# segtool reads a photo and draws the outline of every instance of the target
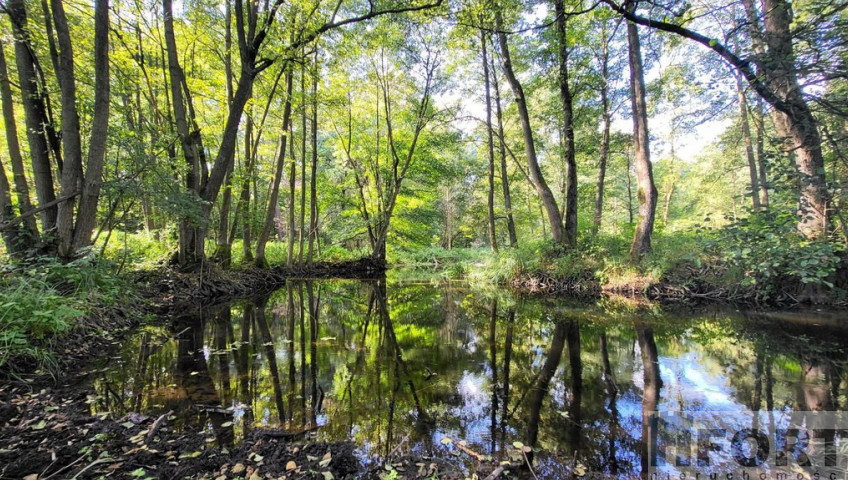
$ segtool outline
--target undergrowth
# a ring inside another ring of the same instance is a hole
[[[66,336],[83,325],[86,316],[92,314],[94,310],[126,301],[130,292],[126,281],[116,274],[114,264],[91,254],[71,262],[63,263],[49,257],[39,257],[22,262],[0,265],[0,371],[12,374],[29,368],[53,370],[57,367],[56,350]]]

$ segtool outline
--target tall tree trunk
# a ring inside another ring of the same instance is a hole
[[[301,176],[300,203],[300,216],[298,242],[298,263],[301,268],[304,264],[304,243],[305,239],[304,235],[306,214],[306,161],[307,155],[306,151],[307,139],[307,126],[308,122],[307,109],[306,80],[305,49],[302,51],[304,63],[301,69],[301,80],[300,84],[301,98]]]
[[[47,0],[41,0],[41,5],[44,18],[45,33],[47,38],[49,52],[52,65],[56,73],[60,72],[61,68],[59,58],[58,49],[56,45],[56,40],[53,28],[53,22],[51,10]]]
[[[314,70],[312,78],[312,110],[310,135],[311,143],[310,192],[310,211],[309,234],[309,242],[307,260],[308,267],[311,269],[313,265],[314,251],[314,245],[317,240],[318,230],[318,223],[317,184],[317,178],[318,148],[317,141],[318,119],[318,78],[320,71],[318,48],[316,47],[314,55]]]
[[[488,158],[488,197],[487,201],[488,209],[488,230],[490,245],[493,252],[497,253],[498,249],[496,237],[494,205],[494,191],[495,187],[494,182],[495,167],[494,160],[494,143],[492,122],[491,119],[492,115],[490,85],[488,54],[487,49],[487,41],[485,31],[480,31],[484,81],[485,89],[486,113],[487,148]]]
[[[9,257],[14,258],[19,256],[22,251],[26,249],[29,242],[25,239],[24,231],[19,225],[11,223],[15,216],[12,206],[10,185],[7,178],[5,168],[0,158],[0,234],[6,251]]]
[[[628,222],[631,226],[634,222],[633,214],[634,210],[633,202],[632,183],[631,169],[632,163],[632,155],[629,147],[626,153],[626,174],[625,181],[627,193]]]
[[[295,216],[295,203],[296,169],[296,158],[294,154],[294,141],[292,129],[290,125],[287,130],[289,134],[290,151],[291,159],[289,177],[288,225],[287,234],[287,244],[288,248],[287,259],[287,267],[292,268],[294,257]],[[285,156],[282,160],[285,161]]]
[[[65,196],[78,192],[83,179],[82,166],[82,149],[80,135],[80,125],[76,102],[76,88],[74,66],[74,56],[70,34],[62,0],[50,0],[59,51],[58,61],[59,69],[56,73],[61,92],[62,100],[61,104],[62,120],[61,125],[64,162],[61,177],[61,196]],[[72,198],[58,205],[57,230],[59,253],[60,257],[70,257],[73,252],[75,198]]]
[[[495,7],[495,19],[498,38],[503,61],[503,70],[514,93],[523,135],[528,164],[529,176],[541,199],[548,218],[554,242],[563,243],[564,239],[562,218],[554,197],[544,178],[540,167],[538,163],[529,114],[523,89],[513,70],[506,34],[504,30],[502,16],[500,9]]]
[[[559,63],[558,78],[560,94],[563,110],[563,126],[561,134],[565,144],[565,196],[563,200],[565,207],[564,240],[567,245],[571,247],[576,246],[578,221],[577,212],[577,171],[575,153],[575,142],[573,104],[573,97],[569,85],[568,61],[569,57],[567,34],[567,19],[563,0],[555,0],[556,25],[559,45]]]
[[[763,63],[767,70],[772,88],[783,101],[788,111],[784,112],[794,153],[794,160],[801,190],[798,213],[799,215],[798,228],[809,239],[825,238],[828,230],[829,202],[818,124],[809,107],[798,84],[792,42],[790,5],[784,0],[763,0],[763,9],[765,16],[765,41],[771,61]]]
[[[740,120],[747,161],[749,169],[751,188],[751,196],[753,209],[757,213],[761,208],[758,175],[753,143],[748,116],[748,109],[746,96],[741,77],[740,75],[735,75],[740,115]]]
[[[764,107],[762,98],[758,98],[756,107],[755,118],[757,136],[756,145],[756,156],[759,174],[760,202],[763,209],[767,210],[769,206],[769,198],[767,173],[765,161],[765,151],[764,147],[765,137],[765,122]]]
[[[3,116],[8,149],[20,214],[25,215],[33,210],[29,195],[29,190],[23,160],[20,149],[16,122],[14,114],[14,107],[8,74],[8,70],[4,50],[0,44],[0,98],[2,102]],[[27,215],[23,220],[23,230],[32,242],[36,242],[39,234],[35,215]]]
[[[86,172],[74,230],[73,252],[91,245],[91,237],[95,226],[106,152],[110,102],[109,53],[109,0],[95,0],[95,29],[94,40],[95,88],[94,109]]]
[[[24,0],[7,0],[6,11],[9,15],[15,39],[15,55],[24,111],[37,198],[40,206],[54,205],[43,210],[41,214],[42,231],[46,232],[55,229],[58,211],[54,203],[56,199],[52,172],[50,162],[46,128],[49,123],[44,102],[36,72],[36,61],[30,41],[25,4]]]
[[[42,92],[43,102],[46,108],[46,115],[49,122],[44,127],[47,134],[47,140],[50,146],[50,149],[56,160],[56,172],[57,176],[61,181],[61,177],[63,168],[61,139],[55,130],[50,102],[44,82],[45,82],[43,69],[38,64],[36,58],[36,65],[42,86]],[[47,0],[41,0],[42,11],[44,18],[45,32],[48,43],[48,48],[52,65],[56,73],[61,72],[58,49],[56,45],[56,39],[53,29],[53,17]]]
[[[199,150],[203,149],[199,132],[190,132],[187,117],[185,102],[191,101],[183,87],[185,83],[183,70],[179,62],[173,23],[172,0],[163,0],[164,24],[164,33],[167,52],[168,69],[170,78],[169,83],[172,101],[172,106],[177,134],[179,138],[187,168],[185,178],[185,186],[191,195],[200,195],[200,161]],[[203,258],[203,230],[198,224],[198,219],[187,216],[181,221],[180,232],[180,244],[179,259],[181,264],[186,265],[199,263]]]
[[[512,203],[506,157],[506,148],[503,124],[503,116],[501,104],[501,98],[499,85],[497,71],[494,67],[494,58],[492,58],[492,83],[494,88],[495,96],[496,117],[498,125],[498,132],[500,164],[500,173],[504,199],[504,207],[506,211],[508,233],[510,241],[510,247],[515,247],[517,243],[517,237],[514,219],[512,209]]]
[[[639,217],[630,251],[631,257],[638,257],[651,251],[651,239],[654,223],[656,206],[658,194],[653,179],[649,148],[649,136],[647,120],[647,109],[640,41],[636,24],[628,22],[627,27],[630,73],[630,81],[631,101],[634,130],[634,141],[635,167],[638,189],[639,211]]]
[[[604,186],[610,143],[611,118],[609,100],[609,40],[606,35],[606,25],[604,24],[601,59],[601,110],[603,126],[599,157],[599,165],[598,178],[596,190],[595,207],[592,231],[593,235],[598,233],[602,225],[604,194]]]
[[[256,164],[257,158],[253,147],[253,128],[254,122],[250,110],[248,110],[245,129],[244,148],[245,162],[244,179],[241,193],[239,215],[241,216],[242,228],[243,263],[253,262],[254,259],[252,247],[253,230],[255,215],[255,207],[259,197],[255,194],[251,203],[251,185],[255,182],[256,176]]]
[[[266,267],[265,254],[265,248],[273,227],[276,215],[276,208],[279,197],[279,189],[285,163],[286,153],[286,132],[289,132],[291,112],[293,81],[293,72],[286,72],[286,100],[284,105],[282,134],[278,143],[274,174],[267,208],[262,230],[257,240],[256,253],[254,263],[260,267]]]
[[[214,260],[225,268],[230,268],[232,257],[230,238],[230,211],[232,207],[232,178],[234,165],[232,165],[228,173],[224,184],[220,210],[220,215],[217,234],[216,245],[216,250],[214,254]]]
[[[215,260],[226,268],[231,265],[232,253],[232,244],[230,240],[229,220],[232,203],[232,179],[235,161],[235,150],[231,159],[224,184],[221,204],[218,234],[215,256]],[[225,9],[225,42],[224,65],[228,108],[232,106],[233,92],[232,83],[233,79],[231,51],[232,47],[232,7],[230,2],[226,2]]]

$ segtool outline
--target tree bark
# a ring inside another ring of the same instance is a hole
[[[96,223],[97,211],[106,152],[110,102],[109,47],[109,0],[95,0],[95,29],[94,40],[95,88],[94,109],[86,172],[74,230],[73,252],[91,245],[91,237]]]
[[[20,149],[16,122],[14,114],[14,107],[4,49],[0,43],[0,98],[2,102],[3,115],[7,144],[13,176],[14,184],[20,212],[22,215],[30,212],[33,208],[29,196],[29,190],[23,160]],[[28,215],[23,220],[23,227],[32,242],[37,240],[39,235],[36,218],[32,215]]]
[[[294,141],[292,129],[290,125],[286,131],[289,133],[290,151],[291,159],[289,175],[289,189],[287,243],[288,250],[287,257],[287,267],[292,268],[294,257],[295,216],[295,199],[296,165],[296,159],[294,155]],[[283,157],[282,161],[285,161],[285,157]]]
[[[567,19],[563,0],[555,0],[556,25],[558,40],[559,69],[558,73],[559,91],[563,109],[563,128],[561,134],[565,144],[564,158],[565,162],[565,196],[563,200],[565,207],[564,240],[569,247],[575,247],[577,240],[578,215],[577,204],[577,171],[575,153],[575,142],[573,104],[573,97],[569,84],[569,74],[568,67],[569,53],[567,35]]]
[[[759,181],[753,143],[748,116],[748,111],[747,100],[740,75],[735,75],[736,80],[737,94],[739,106],[741,127],[750,177],[752,206],[756,213],[761,210],[760,200]]]
[[[765,40],[771,61],[763,63],[767,70],[772,88],[782,99],[788,108],[785,112],[789,134],[794,152],[794,160],[801,189],[798,212],[799,216],[798,228],[808,239],[826,238],[828,228],[829,202],[821,144],[817,121],[810,110],[798,84],[792,42],[790,5],[784,0],[764,0],[763,7],[765,14]]]
[[[638,257],[651,251],[651,239],[654,223],[658,193],[654,183],[649,148],[649,136],[647,120],[647,109],[640,41],[636,24],[628,22],[627,27],[630,73],[630,81],[631,101],[634,130],[634,139],[635,167],[638,189],[639,217],[630,251],[631,257]]]
[[[215,261],[227,268],[231,266],[232,254],[232,248],[229,217],[232,204],[232,180],[235,164],[235,152],[234,150],[224,183],[220,212],[218,236],[216,243]],[[224,59],[225,83],[228,107],[232,106],[233,96],[232,82],[233,78],[231,53],[232,45],[232,7],[230,2],[226,2],[225,9],[225,34]]]
[[[56,227],[58,209],[54,203],[56,199],[52,172],[50,162],[46,128],[49,123],[44,102],[36,72],[36,61],[30,41],[25,4],[24,0],[7,0],[6,10],[10,18],[15,39],[15,55],[25,117],[28,140],[32,162],[33,177],[35,181],[36,193],[39,205],[54,205],[43,210],[41,214],[41,225],[43,233],[52,230]]]
[[[177,134],[179,138],[187,168],[185,172],[185,185],[190,195],[196,196],[200,194],[200,157],[198,152],[203,148],[199,132],[190,132],[187,117],[185,102],[191,101],[183,87],[185,83],[183,70],[179,61],[174,30],[172,0],[163,0],[164,24],[164,33],[167,52],[168,71],[170,78],[169,83],[172,101],[172,106]],[[181,265],[193,265],[201,262],[204,256],[203,214],[199,220],[189,215],[182,219],[180,227],[180,243],[179,260]],[[202,211],[206,207],[200,207]]]
[[[285,163],[287,137],[286,132],[289,132],[289,128],[291,116],[291,111],[293,87],[293,72],[286,72],[286,100],[284,105],[282,134],[278,143],[274,175],[264,222],[261,232],[257,240],[256,253],[254,264],[260,267],[266,267],[265,252],[265,248],[274,224],[276,209],[279,197],[279,189]],[[291,239],[291,227],[289,233],[290,241]],[[293,246],[290,242],[290,251]]]
[[[492,115],[488,56],[487,47],[487,41],[485,31],[480,31],[484,81],[485,89],[486,113],[487,148],[488,160],[488,194],[487,198],[488,214],[488,232],[490,244],[492,251],[498,253],[495,225],[494,200],[494,191],[495,187],[494,182],[495,169],[493,128],[491,119]]]
[[[760,202],[763,209],[768,211],[769,205],[769,200],[767,171],[765,161],[765,151],[764,147],[765,137],[764,110],[763,102],[762,98],[758,98],[756,107],[755,118],[757,136],[756,145],[756,156],[759,174]]]
[[[318,78],[320,71],[318,48],[316,47],[314,55],[314,70],[312,78],[312,110],[310,135],[311,143],[310,192],[310,208],[309,239],[307,261],[308,267],[311,269],[313,265],[314,251],[314,245],[317,240],[318,226],[317,182],[318,146],[317,141],[318,119]]]
[[[517,237],[514,219],[512,209],[512,203],[506,157],[506,148],[503,124],[503,116],[501,104],[501,98],[499,85],[497,71],[494,67],[494,58],[492,58],[492,82],[494,89],[495,97],[496,117],[498,125],[498,140],[500,163],[500,173],[504,199],[504,207],[506,211],[508,233],[510,241],[510,247],[515,247],[517,243]]]
[[[50,0],[59,51],[58,60],[59,69],[56,73],[62,96],[61,108],[62,116],[61,130],[64,161],[61,176],[61,195],[65,196],[78,191],[83,180],[82,165],[82,152],[79,116],[77,110],[75,74],[74,69],[74,56],[68,24],[62,0]],[[75,199],[71,199],[58,205],[57,230],[59,253],[60,257],[69,258],[73,253],[74,221]]]
[[[300,208],[300,216],[298,242],[298,263],[301,268],[304,264],[304,245],[305,239],[304,235],[306,215],[306,162],[307,154],[306,150],[307,140],[307,126],[308,122],[307,111],[306,79],[305,48],[302,53],[304,60],[301,70],[301,80],[300,84],[301,98],[301,173]]]
[[[592,234],[596,235],[600,229],[602,224],[604,195],[604,187],[607,163],[609,155],[610,140],[611,118],[609,100],[609,39],[606,35],[606,25],[604,25],[602,44],[601,61],[601,112],[603,125],[601,142],[599,156],[599,167],[596,191],[595,205]]]
[[[564,243],[563,222],[556,201],[544,178],[538,162],[529,115],[523,89],[513,70],[506,34],[503,25],[502,15],[499,9],[495,7],[495,19],[498,38],[503,62],[503,69],[514,94],[525,144],[525,151],[527,156],[529,175],[542,201],[551,229],[554,243]]]
[[[24,230],[21,226],[11,223],[15,216],[12,206],[10,185],[7,178],[5,168],[0,158],[0,234],[6,251],[10,258],[16,258],[25,250],[30,242],[27,241],[24,234]]]

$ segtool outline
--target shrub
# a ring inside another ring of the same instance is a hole
[[[719,230],[709,246],[731,267],[735,267],[743,271],[745,283],[768,291],[797,290],[798,285],[807,285],[834,288],[831,279],[837,271],[844,246],[824,241],[811,241],[804,238],[796,229],[797,217],[791,213],[774,213],[768,212],[742,219]]]

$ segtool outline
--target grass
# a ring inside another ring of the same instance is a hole
[[[705,255],[702,243],[695,235],[671,235],[655,234],[653,243],[654,252],[636,261],[629,256],[630,239],[608,235],[586,236],[578,240],[580,248],[571,250],[554,245],[548,241],[534,241],[521,243],[515,248],[501,248],[497,254],[486,248],[457,248],[450,250],[432,247],[395,252],[391,262],[394,266],[424,268],[438,272],[445,278],[464,278],[474,284],[505,284],[521,276],[541,274],[557,278],[580,278],[595,277],[601,284],[613,287],[625,286],[645,286],[658,281],[682,262],[697,262]]]
[[[54,370],[57,365],[56,350],[66,336],[77,329],[84,327],[84,319],[95,309],[127,301],[129,284],[115,273],[115,266],[110,262],[99,259],[92,253],[75,261],[63,264],[52,258],[42,257],[15,264],[3,264],[0,283],[0,371],[13,373],[30,368]]]

